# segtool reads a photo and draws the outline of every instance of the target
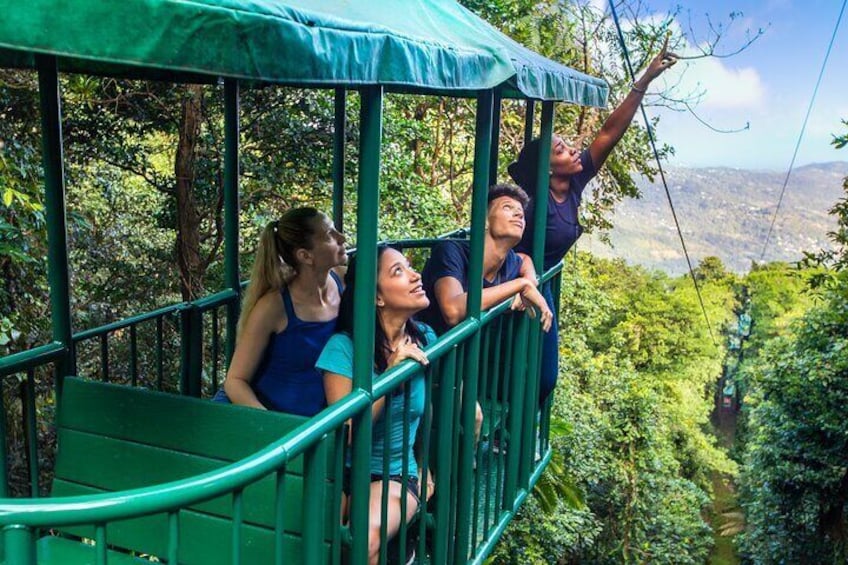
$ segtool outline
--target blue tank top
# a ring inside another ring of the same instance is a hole
[[[252,383],[252,387],[259,401],[268,409],[306,416],[313,416],[327,405],[321,372],[315,369],[315,364],[322,350],[334,331],[337,318],[325,321],[303,321],[296,316],[288,287],[281,291],[288,323],[281,333],[272,334],[261,363]],[[341,281],[332,270],[331,276],[342,293]]]

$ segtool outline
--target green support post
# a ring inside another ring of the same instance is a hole
[[[448,563],[448,536],[444,534],[449,531],[449,524],[453,499],[452,494],[455,489],[455,483],[451,480],[453,435],[455,433],[452,420],[447,416],[454,413],[454,390],[456,382],[457,348],[453,347],[440,361],[439,367],[438,406],[438,414],[446,416],[433,423],[437,427],[438,436],[430,436],[436,438],[434,471],[438,492],[435,497],[434,522],[434,534],[432,542],[432,556],[431,563]]]
[[[467,308],[468,318],[480,319],[483,278],[483,260],[488,188],[489,184],[491,143],[493,136],[494,91],[488,90],[479,93],[477,99],[473,187],[471,213],[471,248],[469,266],[469,287]],[[454,546],[454,563],[464,563],[468,560],[473,499],[473,465],[475,446],[474,429],[479,380],[479,375],[476,369],[479,365],[480,349],[480,328],[469,340],[461,381],[463,389],[461,401],[461,423],[462,435],[459,454],[456,528],[456,542]]]
[[[357,260],[356,284],[358,293],[354,301],[354,363],[353,388],[362,390],[370,395],[373,389],[372,376],[374,348],[375,300],[376,285],[380,157],[382,129],[382,86],[368,86],[361,89],[359,172],[357,192],[358,196],[357,217]],[[366,409],[354,418],[352,445],[352,485],[354,493],[365,493],[365,497],[353,495],[350,517],[352,540],[352,565],[364,565],[368,560],[368,544],[370,463],[372,431],[371,410]]]
[[[523,423],[521,437],[521,456],[519,470],[518,484],[525,489],[528,485],[532,469],[533,431],[537,409],[537,403],[540,374],[540,359],[536,352],[540,351],[541,329],[534,326],[529,333],[528,351],[533,352],[528,359],[527,378],[527,387],[524,406]],[[537,178],[536,195],[546,195],[548,191],[551,143],[553,131],[554,102],[544,101],[542,105],[539,158],[537,164]],[[544,272],[544,253],[548,198],[536,198],[533,221],[534,227],[532,255],[536,271],[540,274]]]
[[[38,73],[42,137],[42,157],[45,179],[45,206],[48,246],[48,275],[50,291],[52,333],[54,342],[58,342],[66,347],[66,353],[56,362],[56,378],[55,382],[57,402],[60,402],[63,379],[67,375],[76,373],[72,337],[66,220],[65,211],[65,190],[63,166],[63,151],[60,97],[57,60],[54,56],[36,55]]]
[[[524,137],[524,145],[528,144],[533,138],[535,103],[533,100],[527,100],[526,103]]]
[[[327,509],[322,503],[304,503],[303,508],[303,563],[319,563],[323,562],[324,542],[324,529],[327,519],[326,515]],[[323,441],[305,451],[304,457],[304,488],[303,493],[305,501],[323,501],[327,476],[327,454]]]
[[[494,92],[492,119],[492,126],[489,161],[489,172],[487,181],[487,185],[490,186],[498,182],[499,156],[500,128],[501,122],[502,100],[502,92],[497,88]]]
[[[3,538],[5,546],[5,565],[36,565],[36,554],[34,534],[31,528],[21,525],[8,525],[3,528]]]
[[[528,355],[527,346],[528,340],[529,316],[520,316],[516,322],[517,327],[514,333],[514,339],[507,345],[514,348],[512,362],[508,402],[507,427],[509,446],[506,457],[506,467],[504,475],[504,490],[503,494],[504,508],[510,511],[516,511],[515,501],[518,494],[519,479],[520,445],[527,374],[526,370]]]
[[[541,343],[541,327],[538,322],[532,321],[528,331],[527,362],[527,371],[525,379],[525,393],[522,414],[521,441],[512,443],[520,447],[519,469],[518,474],[518,484],[520,488],[527,489],[529,485],[529,480],[534,464],[533,456],[534,446],[533,430],[539,407],[538,407]]]
[[[2,391],[0,389],[0,414],[4,414],[0,419],[0,498],[8,498],[8,458],[6,444],[7,446],[6,417],[5,404]],[[0,559],[2,559],[2,540],[0,537]],[[3,378],[0,376],[0,383],[2,383]]]
[[[227,304],[227,316],[225,357],[227,366],[234,352],[240,306],[239,241],[239,173],[240,105],[239,82],[235,79],[224,79],[224,123],[225,151],[224,174],[224,204],[223,208],[224,222],[224,246],[225,288],[233,290],[237,296]]]
[[[553,119],[554,103],[546,100],[542,105],[541,127],[539,151],[539,159],[537,163],[537,178],[536,195],[547,195],[549,188],[549,176],[551,143],[553,131]],[[535,203],[534,212],[533,259],[535,268],[538,274],[543,273],[543,267],[546,226],[548,198],[537,198]]]
[[[346,124],[346,92],[344,88],[336,88],[334,100],[334,130],[333,153],[333,221],[337,230],[343,233],[344,203],[345,144]]]

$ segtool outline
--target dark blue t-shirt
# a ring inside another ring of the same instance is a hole
[[[550,191],[546,191],[548,199],[546,230],[546,240],[544,258],[544,270],[548,269],[561,260],[583,232],[583,227],[579,224],[578,215],[578,209],[582,199],[582,193],[587,183],[597,174],[588,149],[582,152],[580,156],[582,171],[570,177],[570,186],[565,200],[561,203],[556,201]],[[532,201],[525,214],[526,226],[523,239],[515,248],[518,252],[532,255],[534,207]]]
[[[436,244],[422,272],[422,277],[424,289],[430,301],[430,306],[415,317],[431,326],[440,335],[446,332],[451,327],[446,323],[436,299],[435,286],[437,281],[444,277],[452,277],[459,281],[464,292],[468,292],[468,275],[470,256],[470,242],[447,240]],[[522,260],[514,250],[510,250],[507,255],[503,264],[492,281],[484,279],[482,287],[487,288],[501,284],[519,277],[522,264]]]

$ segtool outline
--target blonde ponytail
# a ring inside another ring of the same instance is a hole
[[[313,236],[315,231],[315,219],[322,214],[316,209],[309,207],[289,209],[279,220],[268,223],[262,231],[256,253],[249,283],[244,295],[237,330],[237,340],[239,339],[246,321],[259,299],[267,293],[273,291],[279,291],[297,275],[298,266],[295,254],[298,249],[311,249]]]

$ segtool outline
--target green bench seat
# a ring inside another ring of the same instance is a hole
[[[261,450],[307,420],[303,417],[242,407],[116,385],[66,378],[58,423],[58,447],[52,496],[57,497],[120,491],[183,479],[221,468]],[[302,559],[303,510],[309,506],[324,525],[324,563],[339,553],[339,513],[341,494],[342,449],[335,449],[333,436],[324,437],[318,449],[318,468],[326,468],[326,475],[304,478],[303,455],[287,464],[285,481],[284,562],[299,563]],[[209,565],[230,563],[233,555],[232,495],[226,495],[179,510],[179,563]],[[270,563],[274,561],[276,478],[273,473],[243,490],[243,499],[240,555],[243,563]],[[131,554],[166,558],[168,550],[168,517],[166,513],[107,523],[106,538],[110,548],[129,553],[110,554],[109,563],[135,562]],[[39,563],[91,563],[94,548],[76,541],[49,535],[38,542]],[[96,536],[93,525],[61,528],[64,535],[92,539]],[[304,500],[304,485],[308,480],[319,480],[322,500]]]

